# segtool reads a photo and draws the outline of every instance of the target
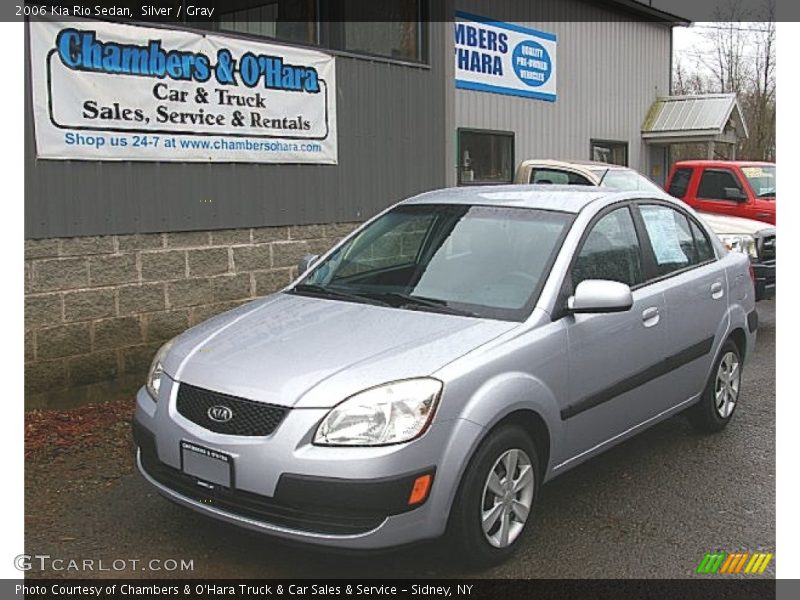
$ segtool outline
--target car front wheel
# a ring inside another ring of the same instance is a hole
[[[493,432],[481,443],[466,470],[454,504],[448,528],[448,536],[455,547],[464,548],[466,552],[461,558],[471,566],[486,567],[505,561],[516,549],[530,528],[531,515],[538,491],[540,478],[538,458],[535,447],[525,431],[515,426],[505,426]]]

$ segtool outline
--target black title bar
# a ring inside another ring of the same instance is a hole
[[[599,600],[662,600],[672,598],[683,600],[765,600],[776,597],[776,581],[772,579],[747,579],[718,576],[704,577],[683,580],[484,580],[273,580],[115,580],[45,579],[3,580],[0,584],[0,595],[3,599],[24,598],[32,600],[94,598],[110,599],[125,598],[149,599],[236,598],[347,598],[376,600],[426,598],[448,598],[456,600],[513,600],[519,598],[542,600],[574,599]],[[784,591],[791,593],[797,589],[784,587]]]
[[[62,0],[28,1],[0,0],[0,21],[21,21],[26,18],[101,18],[125,21],[176,23],[238,21],[257,21],[276,16],[281,21],[351,22],[366,21],[395,22],[413,20],[432,22],[452,22],[456,10],[472,8],[457,0],[312,0],[302,3],[279,0],[162,0],[130,1],[122,0],[100,1]],[[535,2],[516,0],[493,6],[487,2],[484,16],[506,21],[536,22],[583,21],[588,19],[653,21],[679,25],[700,21],[732,21],[755,22],[800,20],[800,3],[795,0],[740,0],[734,4],[727,1],[665,0],[541,0]],[[602,10],[593,10],[591,5]]]

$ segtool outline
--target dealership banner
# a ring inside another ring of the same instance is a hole
[[[455,26],[455,72],[456,88],[525,97],[555,102],[557,98],[556,87],[556,60],[557,38],[555,34],[536,30],[511,23],[507,23],[463,12],[457,10]]]
[[[30,22],[30,46],[37,157],[48,159],[246,162],[337,164],[335,58],[327,53],[217,35],[96,21],[58,22],[39,20]]]

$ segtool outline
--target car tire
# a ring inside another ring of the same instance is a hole
[[[535,446],[527,433],[519,427],[510,425],[497,429],[481,442],[465,471],[451,511],[446,537],[448,546],[459,551],[458,561],[474,568],[486,568],[504,562],[514,553],[531,529],[530,525],[541,478],[538,457]],[[511,480],[506,477],[509,466],[513,469]],[[489,525],[484,530],[484,518]]]
[[[732,418],[738,404],[741,387],[742,360],[738,346],[730,338],[723,345],[715,362],[708,382],[699,402],[692,406],[688,413],[689,419],[693,426],[700,431],[712,433],[720,431],[725,428]]]

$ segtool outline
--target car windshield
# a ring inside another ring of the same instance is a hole
[[[642,175],[635,171],[630,169],[620,169],[610,168],[605,173],[601,181],[601,185],[622,191],[646,191],[651,192],[655,191],[660,193],[664,192],[658,186]]]
[[[769,197],[775,197],[776,191],[776,178],[774,166],[743,166],[741,170],[747,179],[755,195],[762,198]]]
[[[467,205],[429,204],[409,204],[399,206],[384,214],[350,239],[314,268],[291,292],[342,300],[384,304],[398,308],[521,321],[529,314],[573,216],[559,212],[520,208]]]

